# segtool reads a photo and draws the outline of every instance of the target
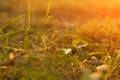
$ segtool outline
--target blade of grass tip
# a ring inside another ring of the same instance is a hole
[[[43,24],[44,26],[52,17],[53,16],[48,16],[45,20]]]
[[[13,18],[13,19],[8,21],[8,23],[4,24],[5,25],[1,26],[1,30],[5,29],[8,25],[20,19],[26,15],[27,14],[23,14],[23,15],[16,17],[18,18]]]
[[[28,22],[27,31],[29,31],[31,22],[30,19],[31,21],[31,9],[30,0],[27,0],[28,13],[27,16],[28,14]]]
[[[47,17],[48,17],[50,12],[51,6],[51,0],[49,0],[47,9],[46,16]]]
[[[44,26],[48,21],[49,20],[53,17],[51,16],[49,16],[50,11],[51,7],[51,0],[49,0],[47,9],[45,18],[46,18],[44,22],[43,23]]]

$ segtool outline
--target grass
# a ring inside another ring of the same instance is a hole
[[[79,27],[75,26],[75,24],[68,26],[65,30],[61,29],[61,25],[58,25],[53,17],[49,15],[50,7],[49,5],[47,11],[47,12],[44,20],[41,20],[39,30],[35,31],[34,30],[35,26],[31,26],[30,13],[31,15],[30,8],[30,4],[28,0],[28,24],[24,26],[23,25],[19,23],[19,19],[22,18],[21,16],[14,19],[4,25],[0,27],[0,80],[119,80],[120,78],[120,49],[119,45],[120,45],[119,41],[120,43],[119,35],[117,40],[113,41],[112,29],[106,30],[103,39],[99,38],[99,35],[95,35],[93,37],[93,34],[96,30],[96,34],[97,34],[105,27],[103,23],[102,25],[104,26],[96,28],[91,34],[91,29],[88,29],[89,25],[84,25],[84,27]],[[48,26],[49,22],[53,24],[51,26],[49,29]],[[109,24],[111,25],[107,25],[107,27],[112,26],[109,22],[105,24]],[[105,65],[108,67],[103,67],[100,65]],[[97,26],[98,25],[90,24],[93,26]],[[98,40],[94,39],[98,37]]]

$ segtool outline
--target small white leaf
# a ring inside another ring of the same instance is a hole
[[[67,49],[62,49],[62,51],[66,54],[70,53],[70,52],[73,50],[69,48]]]

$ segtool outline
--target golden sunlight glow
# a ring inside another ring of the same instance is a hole
[[[58,6],[62,5],[67,6],[78,6],[76,7],[80,6],[78,7],[85,6],[93,5],[99,7],[105,6],[108,7],[120,7],[120,0],[99,0],[101,1],[95,0],[51,0],[52,4],[52,6]],[[43,6],[44,5],[45,6],[49,0],[32,0],[30,1],[36,5],[37,6],[38,4],[40,8],[41,4]]]
[[[51,1],[51,7],[53,10],[64,9],[62,8],[70,10],[71,7],[73,11],[74,10],[83,10],[87,12],[91,12],[96,14],[100,14],[99,13],[103,15],[108,15],[108,14],[112,16],[119,16],[120,10],[120,0],[99,0],[101,1],[95,0],[51,0],[49,1]],[[39,11],[43,9],[46,9],[47,7],[48,2],[49,0],[37,0],[31,0],[32,7],[33,7],[35,11]]]

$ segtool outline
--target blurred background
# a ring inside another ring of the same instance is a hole
[[[99,0],[101,1],[95,0],[50,0],[51,2],[51,6],[50,4],[51,9],[50,10],[50,14],[48,14],[52,16],[56,19],[58,19],[63,22],[68,23],[75,20],[76,18],[80,17],[80,23],[83,23],[91,19],[95,18],[100,20],[107,17],[112,18],[112,20],[114,20],[119,19],[120,15],[120,1],[118,0]],[[28,5],[27,7],[27,0],[5,0],[1,0],[0,3],[0,22],[1,24],[6,22],[12,18],[15,17],[22,15],[27,13]],[[32,19],[34,24],[39,24],[39,18],[43,17],[45,16],[48,5],[49,0],[29,0],[28,1],[30,1],[31,11],[31,17]],[[27,20],[23,20],[23,22],[25,21]]]

